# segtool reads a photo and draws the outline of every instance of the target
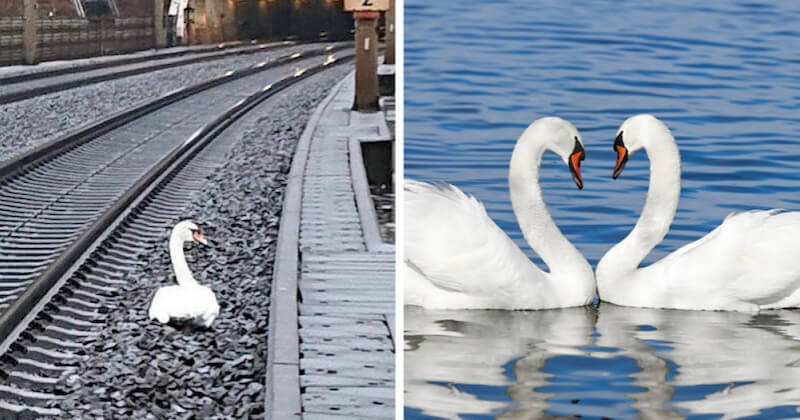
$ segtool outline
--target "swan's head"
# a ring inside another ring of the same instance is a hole
[[[544,141],[545,147],[560,156],[569,169],[576,186],[581,190],[583,187],[580,164],[585,158],[585,151],[583,146],[582,137],[575,126],[566,120],[556,117],[546,117],[538,119],[525,131],[532,135],[523,135],[522,139],[529,139],[523,141],[535,141],[532,139],[540,139]]]
[[[208,244],[205,238],[197,225],[189,220],[184,220],[175,225],[172,232],[172,237],[176,236],[183,242],[196,242],[204,245]]]
[[[614,180],[621,174],[630,156],[650,143],[664,138],[664,134],[671,136],[668,129],[665,124],[651,114],[640,114],[628,118],[620,127],[615,138],[614,149],[617,154],[616,162],[612,176]]]

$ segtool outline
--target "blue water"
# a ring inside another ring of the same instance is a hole
[[[671,231],[644,263],[652,262],[715,228],[730,211],[757,208],[800,208],[800,2],[600,1],[437,1],[405,0],[405,175],[410,178],[453,183],[483,201],[494,220],[536,261],[540,262],[524,243],[509,203],[506,177],[508,161],[516,138],[536,118],[552,114],[571,120],[583,134],[587,157],[583,164],[584,191],[577,191],[563,163],[553,153],[546,156],[541,172],[547,206],[564,233],[594,264],[611,245],[622,239],[633,226],[644,201],[649,173],[646,154],[635,154],[617,182],[610,177],[615,158],[612,146],[617,127],[630,115],[646,112],[655,114],[671,128],[680,148],[683,165],[681,202]],[[523,313],[406,311],[406,418],[535,418],[540,415],[596,417],[686,416],[705,418],[755,416],[774,418],[800,417],[796,409],[800,401],[800,329],[795,311],[755,315],[627,309],[601,304],[599,308]],[[557,319],[564,331],[546,324]]]

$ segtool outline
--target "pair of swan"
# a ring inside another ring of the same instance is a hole
[[[681,248],[656,263],[639,269],[639,264],[665,236],[676,212],[680,191],[680,158],[675,140],[668,128],[654,116],[644,114],[631,117],[618,130],[614,143],[617,159],[613,173],[615,179],[621,174],[629,157],[643,148],[651,161],[649,190],[641,216],[628,236],[608,251],[597,265],[596,278],[587,260],[560,232],[546,209],[538,182],[538,175],[542,155],[549,149],[559,155],[567,165],[578,187],[582,188],[580,164],[584,157],[581,135],[572,124],[559,118],[550,117],[537,120],[526,129],[517,142],[512,155],[509,172],[509,186],[512,206],[526,240],[548,266],[550,272],[541,271],[490,218],[480,203],[453,186],[435,186],[415,181],[405,182],[405,303],[430,308],[453,309],[542,309],[585,305],[593,300],[596,286],[601,299],[618,305],[642,307],[756,312],[760,310],[800,306],[800,240],[800,213],[756,210],[731,215],[717,228],[704,237]]]
[[[192,321],[209,328],[219,313],[219,306],[214,293],[210,288],[198,284],[194,278],[188,266],[183,249],[183,243],[188,242],[196,242],[207,246],[207,241],[196,224],[188,220],[184,220],[175,225],[170,236],[169,245],[170,256],[178,285],[166,286],[158,289],[151,303],[149,310],[149,318],[158,320],[161,324],[167,324],[171,319]]]

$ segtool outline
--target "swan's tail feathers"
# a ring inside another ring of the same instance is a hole
[[[149,319],[151,320],[156,319],[159,323],[165,324],[170,321],[170,317],[168,309],[168,302],[165,301],[166,297],[164,293],[162,293],[163,289],[159,289],[154,296],[151,303],[149,310]]]

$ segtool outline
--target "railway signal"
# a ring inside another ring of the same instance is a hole
[[[389,0],[345,0],[345,11],[353,11],[356,25],[355,41],[356,51],[356,92],[354,109],[361,111],[379,111],[378,98],[377,51],[377,43],[378,39],[376,30],[377,22],[381,11],[389,10]]]

